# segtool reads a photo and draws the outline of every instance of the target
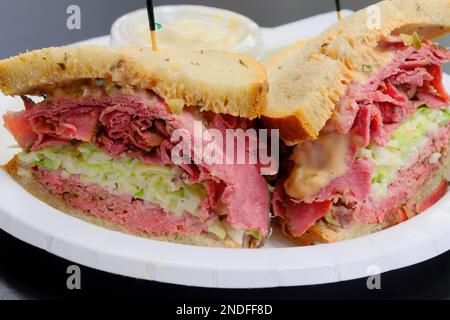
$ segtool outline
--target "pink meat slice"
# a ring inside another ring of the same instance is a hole
[[[53,104],[47,105],[34,105],[34,107],[18,113],[9,113],[4,116],[6,126],[16,138],[21,136],[20,132],[28,132],[25,139],[24,137],[17,139],[17,141],[21,147],[26,149],[32,146],[32,150],[37,150],[43,147],[39,144],[43,141],[58,141],[63,140],[67,141],[76,140],[86,142],[90,142],[95,135],[99,116],[101,109],[87,99],[80,103],[70,100],[61,100]]]
[[[7,112],[3,117],[6,129],[12,133],[19,146],[26,149],[31,148],[34,143],[39,136],[34,132],[28,119],[26,116],[26,111],[21,112]]]
[[[287,222],[290,233],[295,237],[299,237],[302,235],[320,219],[327,215],[331,207],[332,201],[315,202],[308,204],[304,202],[297,203],[288,197],[283,188],[284,181],[277,183],[272,199],[274,211],[276,216]]]
[[[236,164],[207,164],[206,162],[199,165],[200,169],[208,172],[216,179],[223,182],[226,186],[223,192],[221,200],[226,206],[228,215],[227,216],[228,221],[234,226],[241,228],[256,228],[261,231],[268,232],[270,226],[266,215],[260,213],[270,211],[268,200],[269,194],[265,180],[261,177],[258,165]],[[169,120],[168,124],[175,129],[184,129],[197,141],[202,141],[206,143],[195,131],[194,126],[195,117],[192,113],[185,111],[180,118]],[[212,124],[223,133],[228,129],[238,126],[244,128],[249,125],[233,119],[229,116],[213,115],[211,121]],[[202,130],[208,129],[203,126]]]
[[[29,111],[28,118],[33,131],[39,135],[44,136],[54,137],[65,140],[77,140],[85,142],[91,141],[94,135],[97,126],[99,109],[98,108],[88,107],[80,107],[76,108],[67,108],[67,110],[48,110],[37,108]],[[41,149],[39,145],[33,145],[34,150]]]

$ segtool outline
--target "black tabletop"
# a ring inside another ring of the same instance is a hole
[[[18,241],[0,230],[0,299],[90,298],[199,298],[203,299],[218,298],[274,299],[321,298],[425,298],[446,299],[450,298],[450,253],[415,266],[381,275],[381,290],[369,290],[365,279],[335,284],[294,288],[281,288],[262,290],[216,290],[176,286],[121,277],[83,267],[81,267],[82,290],[71,291],[67,289],[67,268],[74,264]],[[113,21],[125,13],[145,6],[145,0],[123,1],[119,0],[0,0],[0,58],[2,58],[32,49],[55,45],[64,45],[96,36],[108,34]],[[156,5],[187,3],[221,7],[240,12],[252,18],[263,26],[272,27],[317,14],[334,10],[334,0],[310,1],[286,0],[273,1],[267,0],[155,0]],[[67,10],[70,5],[78,5],[81,11],[81,30],[70,30],[66,29]],[[341,0],[342,6],[349,9],[356,10],[377,2],[376,0]]]
[[[17,240],[4,232],[0,231],[1,256],[0,271],[0,299],[60,299],[65,298],[114,299],[128,298],[133,299],[223,299],[369,299],[450,299],[450,252],[418,265],[382,274],[380,278],[381,289],[368,290],[367,279],[362,279],[333,284],[303,287],[245,290],[226,290],[198,288],[172,285],[123,277],[80,266],[81,270],[81,290],[69,290],[67,286],[68,275],[67,270],[73,263],[62,259]]]

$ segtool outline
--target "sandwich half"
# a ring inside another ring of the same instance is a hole
[[[374,10],[362,10],[334,25],[315,38],[289,48],[268,64],[268,74],[270,91],[264,119],[267,126],[279,128],[282,139],[289,146],[273,197],[273,209],[286,235],[305,245],[349,239],[374,232],[399,223],[420,213],[432,205],[445,194],[450,176],[449,153],[450,118],[450,98],[444,87],[442,65],[450,60],[450,51],[430,41],[450,31],[450,0],[393,0],[381,2],[375,6],[380,18],[378,26],[367,22]]]
[[[193,245],[250,248],[260,247],[269,235],[269,198],[268,187],[256,164],[225,164],[200,161],[173,162],[172,152],[180,141],[173,136],[180,131],[195,139],[197,125],[204,130],[213,128],[219,130],[253,128],[252,120],[262,114],[265,107],[267,88],[266,72],[263,66],[246,56],[218,52],[152,51],[145,49],[90,46],[45,49],[26,53],[0,62],[0,89],[6,95],[23,97],[24,111],[9,112],[4,115],[5,126],[15,138],[22,151],[5,168],[16,181],[33,194],[50,205],[72,215],[109,228],[149,238]],[[193,157],[195,143],[204,143],[202,136],[194,140],[184,156]]]

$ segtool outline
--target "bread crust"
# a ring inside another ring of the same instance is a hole
[[[81,211],[66,205],[62,197],[53,195],[49,192],[41,185],[32,179],[26,178],[21,176],[17,173],[20,166],[17,156],[8,163],[2,168],[9,173],[12,178],[26,190],[38,199],[54,208],[72,216],[78,218],[95,225],[112,230],[147,238],[149,239],[189,245],[209,247],[241,248],[241,245],[235,242],[231,239],[227,237],[225,240],[221,240],[205,233],[203,234],[179,234],[172,236],[158,236],[147,233],[132,233],[121,226],[110,222],[99,217],[89,216]]]
[[[202,110],[228,114],[253,119],[260,116],[265,110],[268,87],[267,76],[264,66],[250,57],[238,54],[212,51],[191,52],[181,50],[177,51],[163,50],[155,52],[147,48],[111,47],[89,45],[82,46],[51,48],[28,52],[15,57],[0,61],[0,90],[7,95],[23,95],[51,88],[65,82],[81,79],[101,78],[111,80],[120,85],[129,85],[141,89],[151,90],[167,101],[173,99],[183,99],[188,106],[199,106]]]
[[[288,145],[294,145],[305,139],[316,139],[333,112],[337,103],[346,92],[348,85],[353,82],[366,82],[369,75],[363,72],[362,65],[370,65],[374,74],[392,62],[392,53],[376,49],[379,41],[393,34],[418,32],[422,37],[433,39],[450,32],[450,0],[392,0],[380,2],[376,5],[381,13],[381,26],[378,30],[370,27],[367,22],[372,12],[364,9],[336,23],[311,41],[297,43],[281,53],[267,64],[270,91],[268,97],[268,105],[263,117],[269,127],[278,126],[281,136]],[[294,132],[299,126],[303,129]]]

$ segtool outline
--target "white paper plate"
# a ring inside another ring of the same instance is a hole
[[[334,244],[309,247],[295,247],[276,232],[262,250],[243,250],[204,248],[172,244],[144,239],[101,228],[63,214],[28,194],[4,172],[0,170],[0,228],[21,240],[61,257],[92,268],[126,276],[175,284],[205,287],[228,288],[255,288],[322,284],[366,277],[376,272],[385,272],[421,262],[450,250],[450,193],[428,211],[413,219],[394,227],[369,236]],[[335,13],[330,13],[277,28],[264,30],[266,44],[269,50],[283,47],[297,39],[310,37],[335,20]],[[7,147],[16,144],[0,121],[0,163],[6,163],[17,150]],[[6,110],[21,110],[21,101],[0,95],[0,114]],[[108,43],[108,37],[89,39],[89,43]],[[445,77],[446,86],[450,89],[450,77]]]

